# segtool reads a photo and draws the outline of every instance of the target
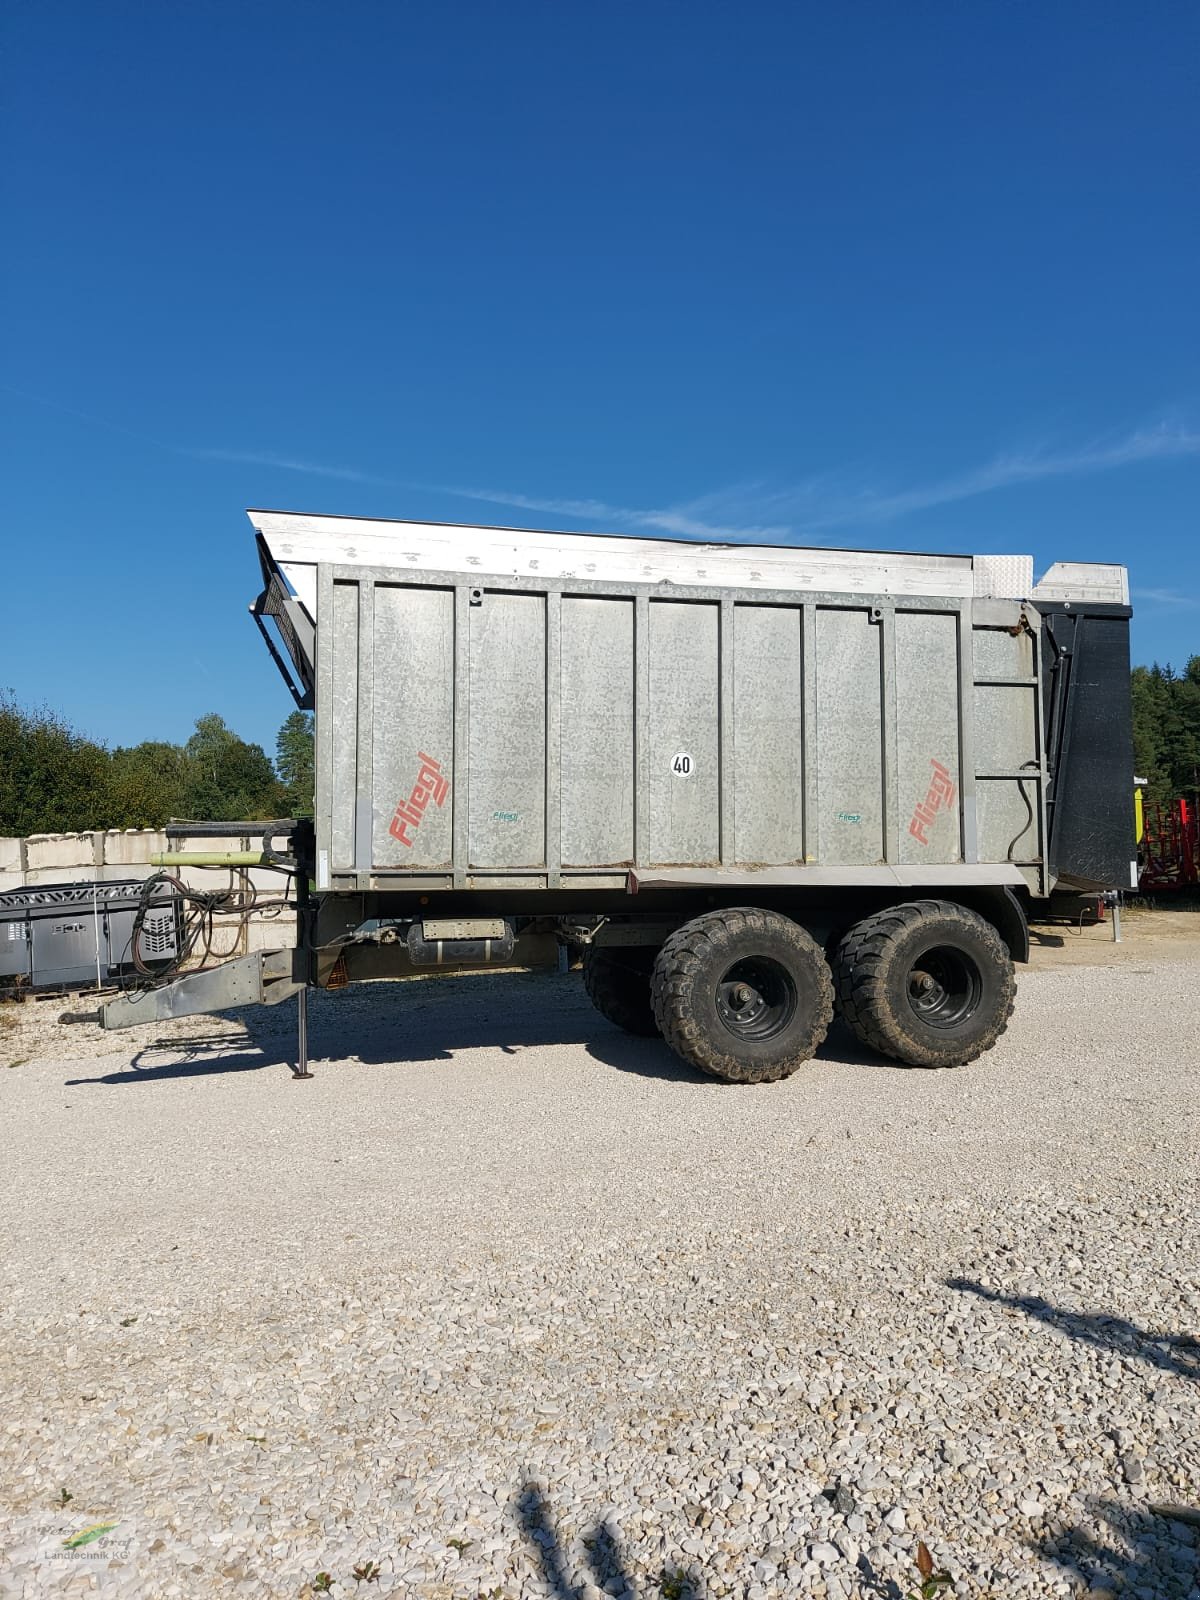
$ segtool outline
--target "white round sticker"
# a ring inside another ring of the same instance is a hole
[[[694,769],[693,758],[689,753],[681,752],[674,755],[671,765],[671,770],[676,776],[685,777],[692,776]]]

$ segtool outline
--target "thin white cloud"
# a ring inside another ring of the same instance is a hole
[[[2,391],[124,434],[164,451],[194,459],[249,465],[346,482],[434,493],[566,519],[699,540],[781,542],[858,527],[887,524],[917,512],[1052,478],[1092,475],[1141,464],[1200,456],[1200,431],[1182,422],[1162,421],[1122,434],[1110,434],[1073,449],[1041,448],[1005,454],[965,472],[911,488],[881,489],[847,473],[827,473],[790,484],[744,482],[672,505],[644,508],[614,505],[598,499],[547,497],[509,491],[409,482],[357,469],[266,451],[190,447],[166,443],[108,419],[2,383]],[[1165,590],[1145,590],[1141,597],[1155,605],[1193,606],[1200,601]]]
[[[1153,588],[1137,588],[1132,591],[1132,598],[1142,603],[1175,609],[1200,609],[1200,596],[1181,592],[1173,589]]]
[[[1183,426],[1163,424],[1105,438],[1071,450],[1043,449],[1003,455],[966,472],[907,489],[881,490],[826,473],[790,486],[745,483],[663,508],[628,508],[593,499],[568,499],[464,487],[439,486],[441,491],[461,498],[583,521],[606,522],[623,528],[652,530],[677,537],[722,540],[783,540],[858,526],[888,524],[913,513],[1026,484],[1061,477],[1092,475],[1143,463],[1200,456],[1200,432]]]
[[[665,533],[678,537],[705,539],[785,539],[790,531],[787,525],[765,526],[748,526],[744,521],[733,524],[718,523],[695,516],[690,504],[651,510],[616,506],[596,499],[570,499],[532,496],[510,492],[446,486],[438,486],[438,491],[474,501],[584,521],[613,523]]]
[[[1097,441],[1073,451],[1042,451],[1000,456],[984,466],[926,486],[884,495],[868,493],[858,502],[859,513],[871,520],[890,520],[913,511],[970,498],[1012,486],[1058,477],[1088,475],[1146,462],[1200,455],[1200,433],[1186,428],[1163,425],[1148,429],[1141,429],[1121,437]]]
[[[397,486],[393,480],[356,469],[336,466],[264,452],[226,449],[182,448],[178,452],[196,459],[254,465],[345,481],[376,485]]]
[[[117,432],[170,454],[198,460],[208,460],[260,466],[351,482],[400,487],[394,480],[352,468],[347,468],[260,451],[194,447],[168,443],[115,421],[5,383],[0,383],[0,391],[68,415],[94,426]]]

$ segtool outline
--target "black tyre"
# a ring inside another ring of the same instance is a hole
[[[645,1037],[657,1036],[659,1029],[651,1006],[650,980],[656,949],[648,946],[616,946],[598,947],[588,944],[583,951],[583,976],[586,992],[597,1010],[618,1027],[632,1034]]]
[[[681,1058],[714,1077],[733,1082],[754,1083],[783,1079],[812,1057],[822,1042],[832,1016],[832,979],[821,949],[804,929],[782,915],[753,908],[734,908],[703,914],[678,930],[665,942],[655,962],[651,990],[655,1018],[666,1041]]]
[[[978,914],[951,902],[921,901],[892,907],[855,925],[842,941],[832,962],[837,1009],[859,1040],[880,1053],[912,1066],[952,1067],[968,1063],[993,1046],[1006,1027],[1014,1005],[1015,979],[1010,953],[993,926]]]

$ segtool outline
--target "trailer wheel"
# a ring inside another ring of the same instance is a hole
[[[659,1031],[651,1005],[650,980],[656,949],[646,946],[588,946],[583,950],[583,975],[585,990],[598,1011],[618,1027],[629,1033],[644,1037],[655,1037]]]
[[[684,925],[668,938],[655,962],[651,989],[654,1013],[665,1040],[681,1058],[709,1074],[729,1082],[757,1083],[783,1079],[812,1057],[822,1042],[832,1015],[832,988],[829,970],[819,946],[803,928],[780,914],[750,907],[709,912]]]
[[[978,914],[952,902],[922,901],[895,906],[859,922],[842,940],[833,961],[837,1010],[860,1041],[880,1053],[912,1066],[951,1067],[968,1063],[992,1047],[1006,1028],[1014,1005],[1015,979],[1010,953],[993,926]]]

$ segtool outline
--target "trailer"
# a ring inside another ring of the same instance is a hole
[[[1059,562],[1035,583],[1032,558],[738,545],[252,511],[264,587],[251,610],[299,707],[315,712],[315,818],[268,825],[261,859],[294,871],[299,925],[295,949],[266,952],[124,996],[101,1009],[106,1028],[298,994],[303,1028],[306,990],[448,966],[533,965],[580,950],[586,990],[603,1015],[634,1034],[659,1035],[689,1064],[729,1082],[784,1078],[817,1051],[836,1010],[862,1042],[907,1065],[955,1066],[976,1058],[1004,1032],[1014,1001],[1014,963],[1028,959],[1028,913],[1061,897],[1134,887],[1128,580],[1121,566]]]

